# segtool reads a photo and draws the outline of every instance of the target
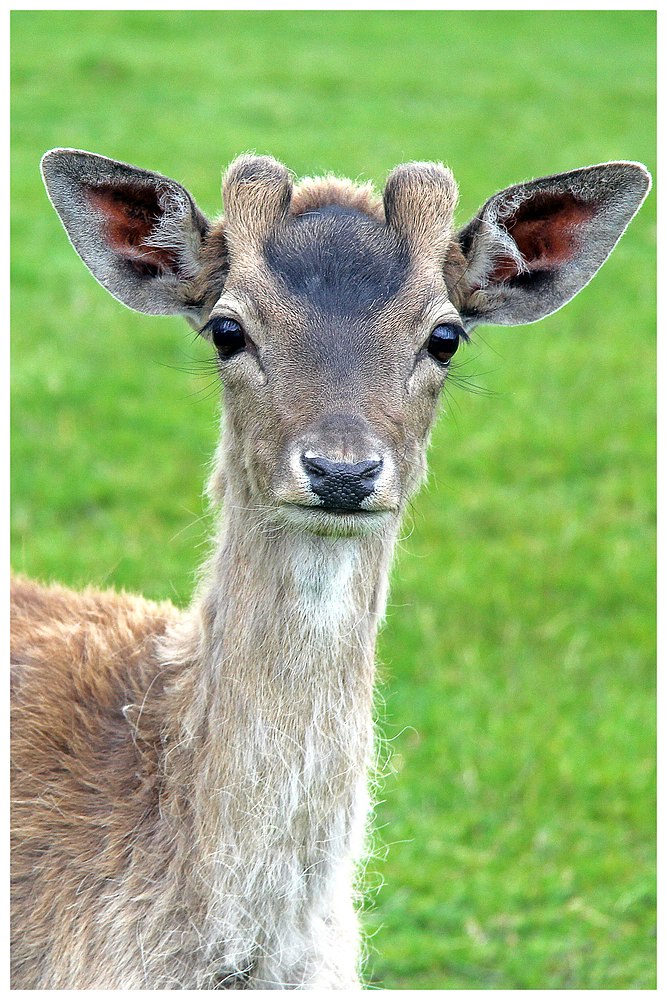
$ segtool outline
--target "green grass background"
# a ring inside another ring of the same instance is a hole
[[[482,329],[466,352],[464,371],[492,394],[478,395],[453,386],[432,442],[430,485],[417,500],[401,550],[382,642],[384,730],[394,754],[378,811],[377,851],[368,868],[369,979],[387,988],[651,988],[655,985],[654,836],[654,197],[650,198],[601,274],[571,305],[535,327]],[[121,308],[89,277],[71,249],[42,190],[37,163],[46,148],[76,146],[152,168],[182,180],[209,214],[219,211],[220,169],[241,150],[269,151],[303,175],[328,170],[381,183],[391,166],[408,158],[443,159],[455,170],[461,186],[461,223],[496,189],[518,180],[614,158],[639,159],[654,167],[654,12],[50,12],[13,13],[13,434],[13,565],[17,571],[78,586],[92,581],[187,603],[209,527],[200,491],[216,436],[216,386],[186,370],[207,353],[179,320],[145,318]]]

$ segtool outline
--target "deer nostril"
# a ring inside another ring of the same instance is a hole
[[[318,476],[323,477],[329,474],[332,463],[325,459],[307,455],[303,455],[301,461],[304,468],[310,476]]]
[[[382,467],[382,460],[368,460],[356,463],[339,463],[317,455],[304,454],[301,458],[302,465],[308,476],[310,489],[322,500],[325,507],[345,509],[358,509],[363,501],[374,491],[377,479]]]
[[[382,460],[369,460],[369,461],[358,463],[353,467],[356,471],[357,475],[363,478],[377,478],[382,467]]]

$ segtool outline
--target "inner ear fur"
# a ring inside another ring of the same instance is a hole
[[[451,171],[440,163],[411,162],[395,167],[388,177],[383,194],[386,220],[388,225],[403,236],[422,257],[430,257],[442,264],[451,236],[453,215],[458,198],[458,188]]]
[[[128,183],[114,185],[110,184],[91,187],[87,192],[88,203],[104,220],[108,244],[118,255],[126,259],[139,275],[156,277],[169,272],[189,277],[187,263],[174,245],[161,245],[159,229],[161,218],[165,215],[166,203],[170,200],[168,190],[157,187]]]
[[[564,305],[591,279],[609,255],[641,205],[650,188],[650,175],[643,165],[631,162],[614,162],[589,167],[512,186],[492,197],[458,235],[452,254],[462,256],[463,265],[456,287],[457,307],[470,326],[480,322],[507,324],[529,323],[540,319]]]
[[[518,250],[518,254],[500,253],[491,259],[489,272],[486,279],[489,284],[512,279],[523,273],[539,270],[554,270],[572,260],[579,249],[577,235],[583,224],[591,220],[596,214],[595,206],[576,197],[570,192],[539,191],[509,210],[501,220],[496,215],[496,223],[500,223]]]
[[[210,225],[186,189],[176,182],[162,175],[80,150],[56,149],[46,154],[42,161],[42,174],[47,191],[75,249],[100,283],[125,304],[139,311],[156,314],[190,312],[186,286],[199,273],[201,247]]]

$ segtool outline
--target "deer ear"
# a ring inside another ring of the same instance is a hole
[[[149,314],[191,313],[195,311],[188,300],[188,285],[199,271],[201,244],[208,230],[208,222],[186,190],[178,183],[160,175],[97,155],[77,150],[54,149],[42,158],[42,174],[49,197],[75,249],[94,276],[112,295],[131,308]]]
[[[458,235],[458,246],[465,259],[463,275],[456,284],[456,299],[463,321],[470,327],[482,323],[509,325],[535,322],[559,309],[587,284],[609,255],[644,200],[651,186],[650,174],[642,164],[628,162],[612,162],[520,184],[499,192],[485,204],[474,219]]]

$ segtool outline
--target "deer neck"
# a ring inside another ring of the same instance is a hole
[[[301,704],[308,715],[326,695],[371,700],[375,642],[384,607],[394,537],[335,538],[319,536],[268,522],[261,510],[226,497],[225,514],[207,582],[199,602],[203,628],[203,665],[207,682],[214,692],[245,685],[249,708],[259,708],[265,695],[278,700],[282,712],[292,719]]]
[[[372,710],[375,638],[384,607],[395,529],[390,537],[332,538],[307,534],[269,524],[259,511],[227,496],[220,534],[205,582],[191,612],[189,668],[181,690],[179,721],[181,746],[189,745],[189,774],[197,776],[193,797],[199,836],[210,843],[226,838],[225,831],[244,831],[237,838],[238,851],[256,859],[268,850],[277,851],[276,841],[289,846],[286,856],[302,855],[304,866],[319,864],[315,844],[328,845],[326,855],[350,856],[359,850],[366,810],[366,776],[372,753]]]

